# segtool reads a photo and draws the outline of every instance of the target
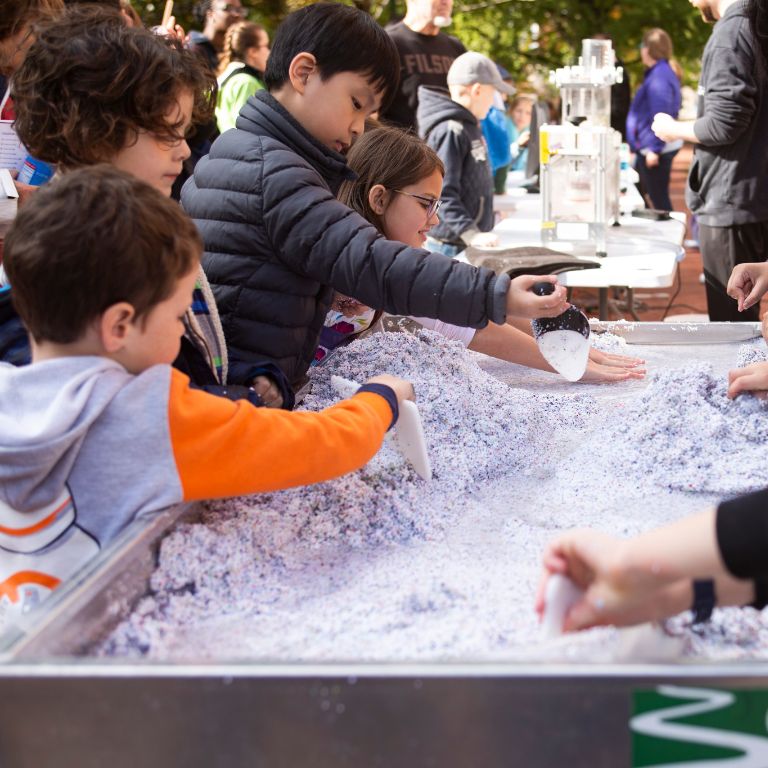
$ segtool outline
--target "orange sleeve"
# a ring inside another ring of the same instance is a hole
[[[169,402],[169,422],[173,453],[185,500],[193,500],[241,495],[276,490],[328,480],[361,467],[376,453],[392,420],[392,412],[386,400],[376,393],[363,392],[320,412],[294,412],[256,407],[246,401],[233,401],[190,388],[188,378],[174,369],[172,373]]]

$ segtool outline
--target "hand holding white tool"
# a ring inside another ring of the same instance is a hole
[[[394,429],[394,441],[399,451],[412,465],[419,476],[426,480],[431,480],[432,476],[431,464],[427,450],[420,414],[416,403],[410,400],[406,400],[400,403],[400,412],[398,421]],[[360,388],[359,384],[339,376],[331,375],[331,386],[343,397],[350,397]]]

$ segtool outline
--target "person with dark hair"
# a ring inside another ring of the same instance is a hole
[[[121,151],[136,144],[143,135],[150,135],[170,144],[179,142],[188,126],[207,118],[212,112],[211,93],[213,78],[205,72],[193,55],[176,44],[142,29],[127,27],[120,13],[93,5],[84,4],[70,8],[52,23],[37,26],[37,36],[14,80],[14,92],[17,102],[16,128],[22,141],[33,154],[65,171],[81,166],[111,161]],[[181,95],[188,103],[187,115],[169,121],[169,115],[177,112]],[[173,180],[162,175],[164,169],[157,169],[159,187],[163,178],[168,191]]]
[[[223,52],[226,33],[229,27],[241,20],[246,15],[246,10],[242,5],[241,0],[200,0],[195,4],[193,12],[196,20],[202,27],[202,31],[190,30],[188,44],[189,48],[199,55],[205,60],[212,72],[217,72],[220,54]]]
[[[243,21],[231,26],[227,31],[223,52],[220,57],[217,73],[218,90],[216,112],[217,125],[220,133],[234,127],[241,108],[251,96],[264,87],[263,82],[264,72],[270,51],[268,35],[264,27],[253,22]]]
[[[120,10],[127,24],[134,27],[143,27],[143,23],[138,13],[134,8],[129,0],[119,0]]]
[[[693,162],[689,171],[686,199],[688,207],[698,217],[700,246],[704,268],[709,319],[721,321],[759,320],[759,304],[740,313],[725,289],[735,266],[742,263],[764,261],[768,255],[768,80],[765,71],[765,25],[759,21],[765,14],[766,0],[690,0],[707,22],[716,22],[704,51],[699,89],[698,116],[695,121],[679,121],[665,113],[656,114],[652,127],[653,131],[663,143],[682,139],[695,145]]]
[[[10,79],[20,65],[28,48],[34,40],[33,26],[35,22],[53,17],[63,9],[63,0],[0,0],[0,80],[2,84],[0,88],[0,119],[13,119],[15,115],[10,96]]]
[[[168,196],[130,175],[107,165],[75,170],[41,189],[21,212],[8,236],[6,262],[18,309],[32,338],[33,363],[22,368],[0,363],[0,558],[2,565],[3,623],[20,617],[70,577],[135,520],[150,520],[163,509],[181,502],[266,492],[330,479],[362,467],[379,449],[387,430],[397,421],[401,401],[414,398],[411,384],[389,375],[374,377],[351,397],[320,412],[291,413],[255,407],[247,401],[234,402],[191,388],[187,377],[169,365],[177,354],[199,269],[202,243],[194,225]]]
[[[519,279],[511,287],[508,277],[383,239],[375,227],[334,198],[340,184],[354,175],[347,165],[344,154],[364,132],[366,119],[389,101],[396,87],[399,59],[393,42],[371,16],[355,8],[333,3],[316,3],[290,14],[277,31],[265,73],[266,92],[261,90],[244,105],[234,129],[219,137],[182,191],[182,203],[200,228],[205,244],[204,266],[214,290],[227,337],[231,370],[249,370],[259,358],[279,364],[295,391],[303,386],[334,291],[394,313],[428,316],[471,327],[504,322],[508,313],[526,316],[559,315],[566,307],[564,287],[558,286],[552,296],[538,297],[528,290],[538,278]]]
[[[127,28],[119,14],[102,8],[82,6],[69,10],[53,24],[39,27],[39,36],[18,73],[16,84],[19,111],[17,126],[21,139],[34,153],[66,174],[77,167],[106,162],[129,172],[168,195],[189,151],[184,136],[192,124],[209,119],[212,112],[212,77],[196,56],[175,43],[145,30]],[[176,366],[188,374],[195,384],[229,397],[261,397],[269,404],[289,394],[276,369],[269,369],[273,377],[235,381],[228,377],[226,348],[215,304],[204,271],[200,270],[193,309],[185,318],[186,333]],[[18,353],[7,341],[8,353],[3,350],[3,360]]]
[[[669,192],[669,184],[673,160],[683,143],[681,139],[665,143],[652,132],[651,127],[655,114],[666,113],[677,119],[681,102],[680,81],[672,65],[673,59],[672,41],[664,30],[654,27],[644,33],[640,50],[642,62],[647,67],[643,81],[632,102],[627,120],[626,129],[627,140],[631,149],[635,154],[635,165],[643,188],[650,198],[653,209],[673,210]]]
[[[382,120],[404,128],[417,129],[418,92],[420,86],[440,88],[447,88],[447,73],[454,60],[466,51],[464,45],[455,37],[446,34],[443,30],[450,25],[454,0],[406,0],[406,15],[402,20],[388,26],[387,31],[396,45],[400,59],[400,85],[390,105],[380,115]]]

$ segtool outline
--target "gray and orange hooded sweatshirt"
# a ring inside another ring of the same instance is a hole
[[[188,378],[170,366],[158,365],[134,376],[116,362],[100,357],[69,357],[43,361],[19,368],[0,362],[0,625],[29,610],[75,572],[136,518],[150,518],[162,509],[180,502],[257,493],[327,480],[361,467],[376,453],[388,428],[397,420],[397,402],[390,387],[367,385],[352,397],[320,412],[290,412],[256,407],[246,400],[232,401],[190,388]]]

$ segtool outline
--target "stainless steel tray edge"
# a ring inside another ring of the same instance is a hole
[[[26,618],[9,635],[10,642],[0,653],[0,662],[78,655],[93,645],[126,616],[147,590],[150,577],[155,567],[159,543],[168,529],[182,518],[198,519],[201,508],[199,504],[182,504],[162,511],[150,520],[140,519],[133,522],[69,583],[53,593],[41,607]]]
[[[598,333],[608,332],[621,337],[629,344],[643,344],[650,345],[731,343],[759,338],[761,334],[761,322],[647,322],[603,321],[590,319],[591,332]]]

